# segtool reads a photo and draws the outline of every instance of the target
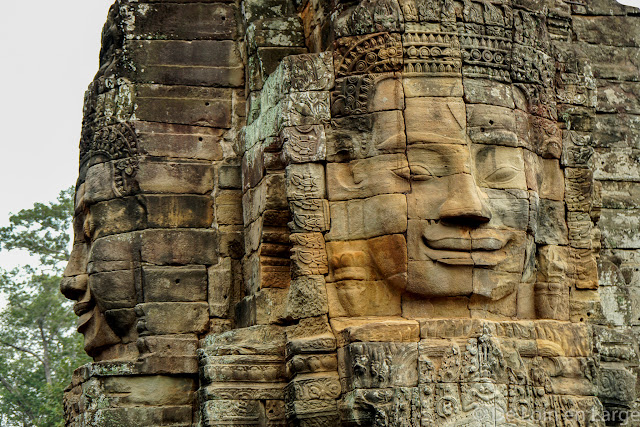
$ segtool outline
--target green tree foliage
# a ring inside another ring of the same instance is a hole
[[[34,265],[25,265],[10,271],[0,271],[0,288],[7,303],[0,313],[0,424],[22,426],[63,426],[62,394],[74,368],[89,361],[82,349],[82,337],[75,332],[75,317],[70,303],[58,291],[64,265],[69,255],[69,234],[73,210],[73,190],[61,191],[57,201],[46,204],[36,203],[33,208],[23,210],[11,216],[9,226],[0,228],[0,250],[25,250],[39,261]]]

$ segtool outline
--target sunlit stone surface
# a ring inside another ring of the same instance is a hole
[[[75,305],[87,352],[96,362],[78,369],[65,395],[66,422],[72,426],[604,426],[606,420],[636,417],[637,334],[640,316],[639,162],[640,28],[637,10],[610,1],[518,0],[367,0],[352,2],[246,0],[238,2],[123,0],[113,6],[103,32],[100,69],[85,98],[76,204],[74,249],[60,289]]]

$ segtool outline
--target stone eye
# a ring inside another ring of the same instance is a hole
[[[428,180],[434,176],[429,169],[423,166],[413,165],[410,170],[411,179],[415,181],[424,181]]]
[[[497,168],[486,176],[484,180],[489,182],[498,183],[504,183],[509,181],[516,177],[520,171],[518,168],[508,165],[510,166],[501,166]]]
[[[411,172],[409,168],[407,167],[402,167],[391,170],[393,173],[402,178],[409,180],[411,177]]]

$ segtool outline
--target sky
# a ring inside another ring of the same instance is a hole
[[[0,226],[8,225],[9,214],[32,207],[35,202],[54,201],[60,191],[75,184],[78,170],[78,148],[81,125],[84,92],[97,70],[101,30],[113,0],[32,0],[3,2],[0,18],[0,56],[2,64],[0,68],[1,95],[0,110],[0,127],[3,131],[0,137],[3,164],[0,168],[0,181],[3,189],[0,204]],[[0,252],[0,267],[7,268],[24,259],[24,254]]]
[[[35,202],[53,201],[62,189],[74,185],[78,166],[78,145],[81,127],[83,94],[98,68],[101,29],[113,0],[32,0],[4,2],[0,16],[0,55],[3,65],[0,69],[2,101],[0,105],[0,122],[3,165],[0,170],[3,192],[0,204],[0,226],[8,225],[9,214],[32,207]],[[25,254],[0,252],[0,267],[9,268],[25,260]],[[622,0],[623,4],[640,6],[640,0]]]

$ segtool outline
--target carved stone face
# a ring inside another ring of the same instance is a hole
[[[492,144],[491,129],[484,129],[488,136],[483,144],[472,144],[467,134],[465,106],[461,98],[448,98],[425,97],[407,99],[406,119],[408,168],[404,176],[410,183],[411,188],[407,196],[408,218],[407,233],[408,255],[408,272],[407,291],[426,297],[444,297],[476,294],[496,299],[514,291],[522,275],[525,253],[525,234],[528,223],[529,206],[522,149]]]
[[[61,291],[67,298],[75,301],[74,312],[78,317],[77,330],[84,335],[84,350],[91,356],[96,356],[105,348],[121,341],[105,318],[105,307],[109,303],[103,297],[117,292],[109,282],[88,275],[92,243],[92,230],[90,214],[81,211],[76,213],[74,224],[75,239],[73,248],[61,285]],[[84,196],[82,191],[78,191],[76,196],[77,200],[76,205],[84,207]],[[95,267],[100,268],[100,261]]]
[[[513,87],[501,83],[486,81],[493,85],[481,102],[464,100],[461,78],[447,94],[423,88],[446,88],[454,79],[415,75],[399,78],[379,78],[371,103],[387,108],[392,97],[397,97],[397,110],[382,111],[335,120],[328,134],[327,194],[331,204],[331,228],[326,236],[330,267],[329,282],[335,284],[336,294],[346,312],[339,315],[399,315],[404,295],[419,302],[433,299],[433,304],[443,304],[442,298],[464,297],[491,304],[515,293],[522,281],[530,281],[535,249],[534,241],[541,196],[561,206],[563,179],[556,153],[543,148],[553,146],[554,138],[544,133],[537,144],[529,135],[530,122],[537,122],[529,113],[513,107]],[[550,234],[550,241],[563,239],[561,223]],[[513,307],[507,311],[516,314],[514,297],[507,305]],[[538,156],[541,149],[549,159]]]

